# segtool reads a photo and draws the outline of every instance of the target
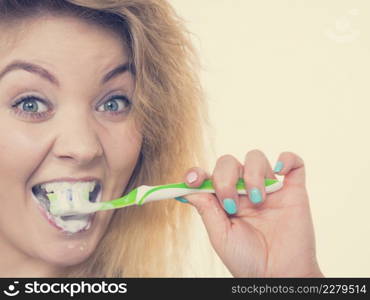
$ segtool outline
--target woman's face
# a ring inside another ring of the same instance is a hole
[[[25,258],[60,267],[80,263],[92,253],[106,229],[112,215],[112,211],[100,212],[95,215],[72,221],[67,219],[61,223],[47,218],[45,209],[33,194],[31,187],[54,180],[62,190],[61,182],[66,182],[65,188],[76,181],[91,185],[97,179],[101,184],[101,201],[107,201],[121,196],[136,164],[140,151],[142,138],[129,115],[134,84],[132,74],[123,67],[115,69],[128,61],[127,50],[119,38],[112,32],[71,17],[53,17],[49,16],[28,22],[19,34],[1,34],[0,63],[0,251],[2,257],[0,265]],[[78,228],[77,233],[67,233],[63,227]],[[7,43],[17,36],[15,43]]]

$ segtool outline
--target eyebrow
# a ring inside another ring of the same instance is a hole
[[[56,77],[44,68],[36,64],[21,60],[16,60],[5,67],[0,73],[0,80],[8,73],[12,71],[18,70],[22,70],[38,75],[53,84],[59,87],[60,83]],[[107,73],[101,80],[101,84],[105,84],[105,83],[119,75],[124,73],[130,70],[130,64],[127,62],[116,67],[112,70]]]
[[[101,81],[101,84],[105,84],[105,83],[119,75],[124,73],[128,71],[131,71],[130,65],[127,61],[126,63],[120,65],[116,67],[112,70],[107,73],[103,78]]]

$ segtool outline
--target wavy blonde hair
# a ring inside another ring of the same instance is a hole
[[[209,126],[208,111],[198,76],[200,64],[183,21],[165,0],[51,0],[0,0],[0,24],[14,23],[44,15],[62,15],[73,16],[110,29],[119,35],[129,51],[131,70],[135,77],[135,85],[133,113],[135,120],[142,130],[143,144],[137,164],[124,193],[142,184],[152,185],[183,181],[184,172],[190,167],[197,166],[208,169],[205,153],[205,127]],[[207,272],[195,273],[196,266],[189,267],[191,257],[190,253],[192,244],[198,242],[191,233],[195,213],[191,206],[170,199],[146,204],[141,207],[130,207],[116,211],[106,232],[93,254],[83,263],[69,268],[60,276],[85,277],[175,277],[203,275]]]

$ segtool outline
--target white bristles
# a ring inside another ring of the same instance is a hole
[[[83,211],[83,209],[91,204],[89,200],[89,194],[94,188],[94,182],[78,182],[71,184],[62,182],[64,183],[50,184],[44,187],[48,192],[52,191],[54,195],[54,199],[52,203],[52,211],[58,212],[58,215],[63,215],[63,213],[71,210],[76,211]]]

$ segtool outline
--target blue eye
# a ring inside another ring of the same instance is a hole
[[[127,97],[121,95],[117,95],[109,98],[106,102],[99,106],[98,111],[106,111],[110,112],[114,114],[124,113],[125,112],[130,108],[131,104],[130,99],[129,101]],[[99,108],[103,107],[103,109]]]
[[[44,117],[48,114],[49,110],[47,105],[45,101],[35,96],[29,95],[23,97],[14,104],[11,106],[15,108],[17,114],[19,114],[23,116],[35,118],[40,118]]]
[[[43,107],[43,106],[47,108],[48,107],[43,103],[45,102],[36,97],[32,96],[27,96],[18,101],[16,105],[16,106],[20,106],[18,105],[22,103],[24,104],[21,106],[24,111],[29,112],[40,112],[38,109],[40,105],[36,104],[38,103],[36,102],[41,103],[41,107]],[[46,110],[43,111],[47,111],[47,109]]]

